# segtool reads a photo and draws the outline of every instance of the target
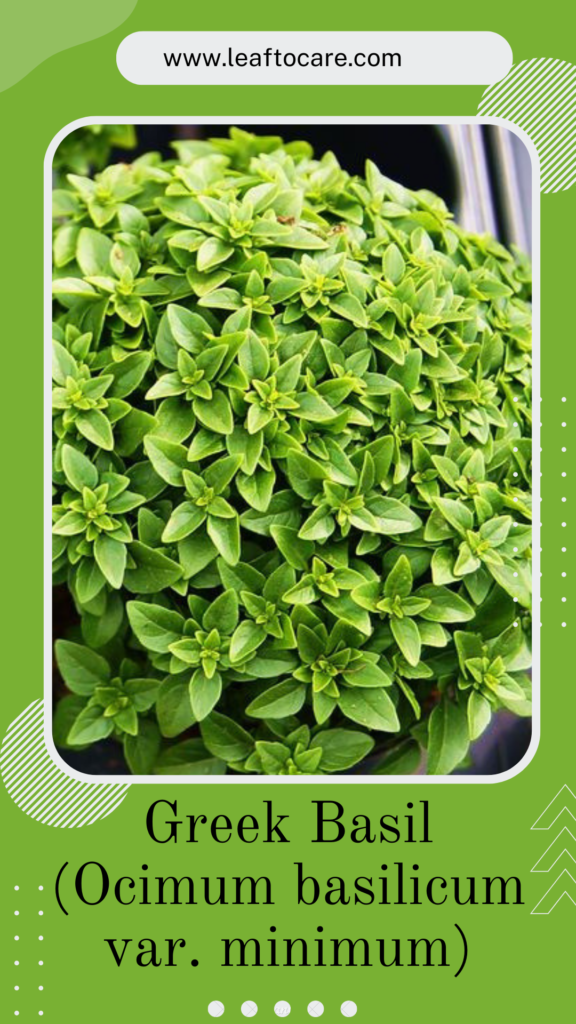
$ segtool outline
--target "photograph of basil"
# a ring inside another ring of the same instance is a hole
[[[530,167],[522,145],[504,129],[477,125],[289,125],[264,127],[95,125],[78,129],[62,141],[54,159],[53,496],[54,741],[64,761],[91,774],[275,776],[500,773],[522,759],[530,737],[531,457]]]

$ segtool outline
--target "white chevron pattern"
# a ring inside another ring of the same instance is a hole
[[[52,760],[44,742],[44,701],[38,700],[30,704],[10,725],[3,740],[0,755],[0,771],[8,793],[20,809],[35,820],[47,825],[62,828],[76,828],[91,824],[113,812],[125,798],[130,785],[83,782],[70,777]]]
[[[540,190],[545,193],[567,190],[576,180],[576,65],[559,59],[549,58],[532,58],[514,65],[505,78],[486,89],[477,111],[482,116],[498,116],[512,121],[525,131],[535,144],[541,163]]]

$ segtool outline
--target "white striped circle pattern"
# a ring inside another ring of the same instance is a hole
[[[76,828],[91,824],[107,816],[115,810],[125,798],[130,785],[120,784],[83,782],[70,777],[53,761],[46,747],[44,737],[44,701],[39,699],[28,706],[10,725],[3,740],[0,755],[0,769],[7,792],[22,811],[38,822],[58,828]]]
[[[549,58],[534,58],[515,64],[505,78],[486,89],[478,108],[479,116],[498,116],[512,121],[526,132],[533,142],[538,152],[541,166],[540,190],[545,193],[562,191],[571,187],[576,180],[576,65],[559,59]]]

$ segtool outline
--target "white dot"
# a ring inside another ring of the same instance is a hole
[[[17,991],[19,991],[19,987],[17,984],[15,987],[14,985],[14,990]]]
[[[566,627],[566,623],[564,622],[562,622],[562,627]]]
[[[565,427],[566,426],[566,422],[562,422],[562,427]]]
[[[39,941],[42,941],[43,940],[43,936],[41,935],[38,936]]]
[[[516,477],[518,476],[518,474],[515,470],[515,472],[513,472],[513,476]]]
[[[566,447],[562,447],[561,451],[562,450],[564,452],[566,451]]]
[[[17,966],[19,965],[19,961],[14,961],[14,965]]]
[[[289,1015],[291,1011],[291,1007],[289,1003],[285,1000],[281,1000],[276,1003],[274,1007],[274,1011],[276,1015],[281,1017],[285,1017]]]
[[[567,473],[566,475],[566,472],[562,472],[562,477],[566,477]]]
[[[43,886],[41,885],[38,887],[39,891],[43,891]]]
[[[213,1017],[217,1017],[221,1016],[224,1012],[225,1008],[223,1003],[219,1001],[212,1001],[208,1006],[208,1011],[209,1015]]]
[[[341,1004],[341,1014],[347,1017],[351,1017],[355,1015],[357,1011],[357,1006],[352,1000],[348,1000]]]
[[[17,935],[15,935],[14,938],[15,941],[18,941],[19,940],[19,936]]]
[[[567,500],[566,497],[562,497],[562,502],[565,502]]]
[[[517,571],[516,573],[515,571],[513,574],[514,577],[517,577],[518,575]]]
[[[564,402],[566,401],[566,397],[562,397],[562,401]]]
[[[19,886],[17,885],[15,885],[14,888],[15,891],[18,891],[19,890]]]
[[[309,1003],[307,1007],[307,1011],[309,1015],[314,1017],[318,1017],[322,1015],[324,1011],[324,1007],[322,1003],[316,1000]]]
[[[562,527],[566,527],[566,522],[562,522]]]
[[[518,450],[517,446],[516,448],[515,446],[513,449],[514,452],[517,452]]]
[[[566,547],[562,547],[562,552],[566,552]]]
[[[566,577],[566,572],[562,572],[562,577]],[[565,550],[564,548],[563,550]]]
[[[241,1006],[241,1011],[244,1017],[251,1017],[255,1015],[258,1011],[257,1004],[250,1000],[244,1002]]]
[[[43,991],[43,986],[41,985],[39,986],[38,987],[39,991]]]
[[[518,552],[518,548],[516,547],[514,547],[513,550],[513,552]]]
[[[43,961],[38,961],[38,965],[42,966],[43,965]]]
[[[566,602],[566,597],[562,597],[562,602]]]
[[[518,397],[514,397],[513,401],[516,403],[519,400]]]
[[[38,913],[39,916],[43,916],[43,912],[41,909]]]

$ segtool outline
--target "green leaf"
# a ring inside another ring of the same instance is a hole
[[[435,505],[449,524],[459,533],[464,535],[466,530],[472,530],[474,526],[474,516],[463,503],[463,502],[445,498],[436,498]]]
[[[147,352],[135,352],[128,355],[119,362],[113,363],[106,367],[106,373],[112,374],[114,379],[107,396],[118,398],[124,398],[131,394],[141,383],[151,363],[151,354]]]
[[[409,560],[405,555],[401,555],[397,560],[393,568],[387,577],[384,586],[384,592],[387,597],[406,597],[412,592],[412,572]]]
[[[177,677],[167,677],[160,687],[156,704],[156,714],[160,731],[165,738],[172,738],[186,731],[195,721],[191,706],[188,673],[184,679]]]
[[[200,727],[203,741],[208,751],[216,757],[228,763],[242,761],[249,756],[253,749],[255,743],[249,733],[234,721],[226,716],[213,711],[202,723]]]
[[[378,497],[371,499],[368,503],[368,508],[377,521],[379,533],[391,535],[413,532],[420,527],[421,521],[417,514],[415,513],[403,503],[393,498]]]
[[[266,512],[271,502],[276,475],[274,470],[257,469],[250,477],[239,473],[236,479],[236,485],[240,494],[251,507],[260,512]]]
[[[97,742],[109,736],[113,729],[112,719],[104,717],[102,707],[89,705],[79,714],[71,728],[67,738],[67,745],[72,746],[80,746]]]
[[[383,267],[385,275],[393,284],[397,284],[403,277],[405,270],[405,262],[398,247],[393,243],[386,247],[383,259]]]
[[[250,620],[246,620],[239,625],[233,634],[230,647],[230,659],[233,664],[240,664],[252,655],[266,638],[266,632],[265,628]]]
[[[290,484],[293,490],[304,499],[311,501],[322,488],[322,483],[328,476],[327,471],[324,466],[304,453],[294,451],[288,453],[286,464],[286,473]]]
[[[414,740],[409,740],[396,747],[375,766],[372,771],[373,774],[396,775],[411,775],[416,773],[421,761],[421,751],[419,746]]]
[[[62,451],[62,466],[67,480],[70,486],[81,493],[84,487],[94,490],[98,483],[98,471],[86,456],[76,449],[68,445],[64,445]]]
[[[490,722],[491,718],[491,710],[490,703],[477,691],[473,689],[470,693],[468,701],[467,710],[470,741],[472,741],[478,738],[484,731]]]
[[[222,390],[216,390],[211,399],[196,398],[193,402],[193,412],[203,426],[219,434],[232,434],[234,427],[234,422],[230,402]]]
[[[178,557],[185,579],[193,578],[217,558],[218,552],[210,539],[204,532],[199,530],[178,543]]]
[[[340,709],[345,716],[355,722],[367,728],[390,733],[399,732],[400,725],[394,704],[385,690],[380,688],[370,689],[355,688],[342,690],[338,702]]]
[[[267,510],[263,513],[252,509],[242,514],[241,519],[242,526],[255,533],[265,536],[270,536],[271,526],[286,526],[293,527],[300,523],[300,514],[298,506],[298,499],[290,490],[283,490],[274,495]]]
[[[128,549],[135,566],[127,569],[124,574],[124,584],[129,591],[140,594],[153,594],[173,585],[182,575],[182,568],[178,563],[161,552],[138,541],[135,541],[128,545]]]
[[[127,550],[126,545],[105,533],[100,533],[94,543],[94,556],[98,566],[112,587],[118,589],[122,586],[127,557]]]
[[[182,471],[189,468],[187,451],[182,445],[176,444],[163,438],[156,436],[147,435],[144,439],[144,446],[146,453],[156,472],[162,479],[173,486],[182,487],[183,483]]]
[[[196,531],[206,520],[206,512],[204,508],[200,508],[190,501],[186,501],[174,509],[162,534],[162,539],[163,543],[168,544],[184,540]]]
[[[148,649],[160,653],[168,653],[170,645],[181,639],[184,628],[184,620],[181,615],[162,606],[136,601],[128,601],[126,608],[131,627],[139,641]]]
[[[69,746],[67,740],[70,731],[75,721],[85,706],[85,699],[79,695],[73,694],[69,694],[62,697],[57,703],[54,709],[52,724],[52,733],[55,745],[59,748],[65,749]]]
[[[207,521],[207,532],[214,545],[224,560],[230,565],[236,565],[240,557],[240,535],[239,522],[238,518],[228,519],[209,517]]]
[[[126,735],[124,739],[124,754],[128,765],[132,773],[138,775],[147,775],[152,773],[153,769],[161,748],[161,737],[157,725],[152,721],[140,720],[137,736]]]
[[[458,594],[446,587],[438,587],[428,583],[415,592],[416,597],[431,601],[430,605],[420,613],[425,620],[441,623],[467,622],[475,616],[474,608],[463,598]]]
[[[392,617],[390,620],[390,627],[395,640],[402,653],[410,665],[416,666],[420,660],[421,650],[421,642],[418,627],[412,618],[400,618]]]
[[[449,775],[460,763],[468,752],[469,738],[467,715],[467,709],[445,696],[432,712],[429,721],[429,731],[427,773],[431,775]]]
[[[222,679],[219,673],[215,672],[211,677],[207,677],[201,668],[198,668],[193,675],[190,684],[190,699],[193,713],[196,721],[200,722],[208,716],[218,702],[222,691]]]
[[[270,361],[267,348],[266,346],[255,333],[250,331],[246,340],[239,350],[238,359],[239,364],[249,380],[264,380],[268,377],[270,368]]]
[[[155,765],[154,772],[158,775],[198,775],[202,776],[215,775],[223,775],[226,771],[226,767],[223,761],[209,755],[200,739],[191,739],[170,747],[161,754]]]
[[[74,581],[77,601],[82,605],[87,605],[100,593],[106,584],[106,580],[95,561],[91,558],[84,558],[79,564]]]
[[[377,663],[362,658],[358,663],[358,669],[354,663],[354,671],[345,671],[343,674],[344,678],[349,685],[360,687],[386,687],[392,685],[392,679]]]
[[[87,227],[81,227],[78,236],[76,250],[76,258],[84,277],[99,276],[104,276],[110,273],[109,259],[112,248],[112,241],[103,233]]]
[[[514,562],[510,560],[501,565],[489,564],[488,567],[491,574],[497,582],[511,597],[516,599],[523,607],[531,608],[531,576],[528,563]]]
[[[109,421],[103,412],[98,409],[92,409],[88,411],[79,413],[75,421],[79,432],[89,441],[96,446],[109,451],[113,449],[114,440],[111,426]]]
[[[197,267],[199,271],[204,272],[211,270],[216,266],[225,261],[233,254],[234,250],[232,246],[227,245],[218,238],[208,237],[202,244],[198,250],[197,255]]]
[[[334,729],[320,732],[312,740],[310,745],[312,749],[318,747],[322,749],[321,768],[328,772],[345,771],[364,759],[370,753],[374,746],[374,740],[364,733],[346,729]]]
[[[204,614],[202,622],[203,628],[208,632],[216,627],[221,635],[230,635],[235,630],[238,620],[239,610],[237,593],[234,589],[228,589],[219,595],[210,605]]]
[[[246,714],[253,717],[274,719],[283,718],[297,713],[304,703],[307,687],[292,680],[286,680],[266,690],[250,703],[246,709]]]
[[[362,303],[353,295],[346,293],[338,296],[329,303],[332,311],[348,320],[351,320],[357,327],[366,328],[368,325],[368,319]]]
[[[97,686],[107,682],[110,677],[110,671],[108,663],[102,656],[82,645],[69,641],[60,639],[55,642],[55,655],[58,668],[68,688],[75,693],[85,695],[91,695]]]

